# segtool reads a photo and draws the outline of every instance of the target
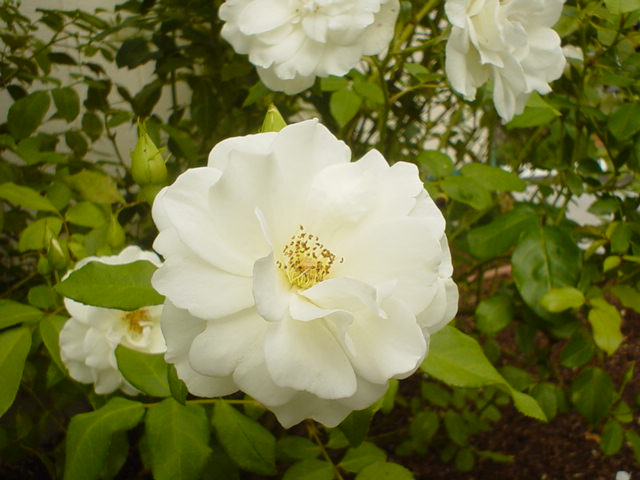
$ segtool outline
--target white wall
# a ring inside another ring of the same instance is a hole
[[[19,11],[30,18],[37,19],[41,16],[35,9],[39,8],[72,10],[78,8],[93,13],[97,7],[111,12],[117,4],[124,0],[22,0]],[[118,69],[113,63],[99,62],[102,58],[99,54],[91,58],[91,62],[102,63],[107,75],[114,84],[124,85],[129,91],[133,95],[153,79],[153,62],[130,70],[126,68]],[[118,147],[122,156],[129,162],[129,152],[134,148],[137,137],[136,128],[127,123],[115,129]],[[114,155],[112,145],[106,138],[102,138],[93,145],[92,152],[87,155],[87,160],[94,160],[108,158]],[[0,92],[0,122],[5,122],[8,109],[12,102],[7,92]],[[113,87],[110,100],[117,109],[130,110],[130,106],[119,95]],[[65,122],[56,120],[48,122],[42,127],[45,131],[58,132],[69,127]],[[169,95],[164,95],[154,111],[165,118],[170,106],[170,100]],[[63,83],[70,83],[70,78],[68,74],[71,70],[65,66],[53,72],[52,76],[61,79]],[[42,40],[48,40],[53,33],[44,26],[37,34]],[[34,90],[40,88],[54,88],[56,85],[37,83],[30,88]],[[178,88],[178,97],[181,102],[186,101],[187,90]],[[82,102],[86,95],[85,87],[80,87],[79,94]],[[72,125],[78,129],[80,125],[80,116]],[[127,39],[127,33],[123,32],[119,40]],[[52,115],[55,111],[52,103],[48,116]],[[129,35],[137,33],[130,30]],[[108,15],[104,12],[101,17]],[[73,51],[69,52],[73,57]]]

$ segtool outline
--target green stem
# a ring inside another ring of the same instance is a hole
[[[337,466],[328,454],[325,447],[318,434],[313,421],[308,421],[306,425],[310,438],[320,447],[322,455],[327,462],[328,462],[333,466],[336,476],[338,480],[344,480],[344,478],[341,474]]]

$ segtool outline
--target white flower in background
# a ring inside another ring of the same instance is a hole
[[[208,166],[189,170],[157,195],[152,211],[159,233],[153,247],[166,258],[163,266],[154,273],[153,286],[167,297],[161,323],[167,346],[166,360],[176,365],[178,374],[193,394],[207,397],[220,396],[242,390],[272,410],[285,428],[310,417],[334,427],[352,410],[366,408],[384,394],[389,378],[404,378],[414,372],[427,353],[429,335],[449,322],[457,311],[458,290],[451,279],[452,263],[445,235],[445,219],[424,189],[415,166],[401,161],[390,167],[379,152],[372,150],[357,162],[350,163],[351,150],[314,119],[286,127],[278,133],[265,133],[228,139],[212,148]]]
[[[534,90],[542,94],[549,93],[551,89],[548,83],[560,77],[566,61],[562,51],[558,34],[551,28],[560,17],[564,0],[447,0],[445,6],[446,13],[453,26],[446,48],[446,72],[452,87],[468,100],[474,100],[477,88],[491,78],[493,82],[493,98],[497,112],[504,121],[510,121],[514,115],[522,112],[530,93]]]
[[[97,394],[111,393],[119,388],[130,395],[140,393],[124,379],[118,369],[114,351],[119,344],[131,349],[150,354],[163,353],[166,349],[160,326],[161,305],[145,307],[130,312],[87,305],[65,298],[65,306],[71,317],[65,324],[60,334],[60,353],[63,362],[67,367],[72,378],[83,383],[93,383]],[[156,253],[143,251],[137,246],[129,246],[116,256],[88,257],[79,261],[74,269],[78,269],[90,262],[97,262],[114,265],[131,263],[140,260],[147,260],[160,267],[161,263]]]
[[[343,76],[358,63],[363,55],[377,55],[386,49],[393,36],[395,23],[399,10],[399,0],[228,0],[220,7],[219,16],[225,23],[222,29],[222,35],[239,54],[249,54],[249,61],[257,67],[261,79],[268,88],[290,94],[298,93],[312,86],[316,76],[325,77],[330,75]]]

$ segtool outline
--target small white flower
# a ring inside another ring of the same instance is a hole
[[[126,393],[134,395],[140,393],[124,379],[118,369],[114,351],[119,344],[131,349],[150,354],[163,353],[166,349],[160,326],[161,305],[145,307],[130,312],[87,305],[65,298],[65,307],[71,316],[60,333],[60,355],[72,378],[83,383],[93,383],[96,393],[101,394],[111,393],[119,388]],[[161,263],[156,253],[143,251],[138,246],[129,246],[116,256],[88,257],[78,262],[74,270],[78,269],[90,262],[97,262],[114,265],[131,263],[140,260],[147,260],[160,267]]]
[[[334,427],[352,410],[366,408],[384,394],[390,378],[403,378],[413,373],[426,356],[429,336],[452,319],[457,310],[458,290],[451,279],[452,263],[445,235],[445,219],[422,186],[416,166],[401,161],[390,167],[380,153],[374,150],[352,164],[350,149],[314,119],[285,127],[282,131],[227,139],[213,148],[207,167],[188,170],[156,196],[152,214],[160,232],[153,247],[166,258],[164,265],[154,273],[153,286],[167,298],[161,324],[167,343],[166,361],[176,364],[178,374],[194,395],[216,397],[242,390],[272,410],[285,428],[309,417]]]
[[[494,104],[502,120],[509,121],[514,115],[522,112],[530,93],[534,90],[542,94],[552,91],[548,83],[560,77],[566,61],[561,48],[559,35],[551,28],[561,15],[564,0],[447,0],[445,6],[446,13],[453,26],[446,48],[446,72],[452,87],[468,100],[474,100],[477,88],[492,78]]]
[[[228,0],[220,7],[219,16],[225,23],[222,29],[222,35],[239,54],[249,54],[249,61],[255,65],[264,84],[272,90],[293,94],[303,91],[313,85],[316,76],[325,77],[330,75],[343,76],[358,63],[363,55],[377,55],[386,49],[393,35],[394,27],[399,10],[399,0]]]

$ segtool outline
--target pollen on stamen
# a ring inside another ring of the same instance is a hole
[[[302,289],[309,288],[319,282],[323,281],[329,274],[334,263],[344,263],[344,258],[338,257],[321,243],[318,236],[305,232],[304,227],[299,224],[299,231],[293,235],[282,251],[284,261],[277,260],[276,264],[280,270],[284,272],[290,284]]]
[[[143,333],[144,327],[152,323],[152,322],[149,316],[149,313],[146,309],[143,308],[128,312],[123,315],[122,319],[130,333],[134,337],[140,336]]]

